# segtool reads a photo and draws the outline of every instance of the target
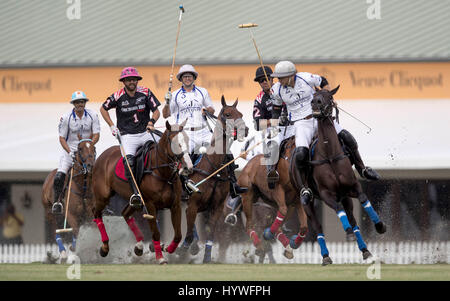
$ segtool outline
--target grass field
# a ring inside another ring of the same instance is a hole
[[[323,267],[319,265],[281,264],[276,265],[266,264],[262,265],[248,264],[227,264],[193,265],[177,264],[160,266],[155,264],[137,265],[100,265],[82,264],[80,268],[80,280],[99,281],[119,280],[132,281],[136,280],[147,281],[217,281],[221,280],[236,281],[305,281],[309,280],[320,281],[324,280],[375,281],[385,280],[394,281],[450,281],[450,266],[446,264],[424,265],[393,265],[381,264],[379,271],[380,280],[372,280],[367,277],[367,272],[370,265],[359,265],[355,264],[345,265],[331,265]],[[31,264],[0,264],[0,280],[49,281],[68,280],[66,274],[71,265],[57,265],[35,263]]]

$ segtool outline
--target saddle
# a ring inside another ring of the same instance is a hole
[[[134,176],[138,186],[142,180],[144,173],[145,167],[147,163],[148,158],[148,154],[150,151],[156,144],[153,140],[148,140],[143,146],[139,147],[136,153],[135,158],[135,172]],[[118,160],[115,167],[115,175],[120,179],[126,182],[128,182],[125,176],[125,168],[122,156]]]

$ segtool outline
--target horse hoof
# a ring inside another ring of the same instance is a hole
[[[347,233],[346,236],[346,241],[348,242],[352,242],[356,241],[356,238],[353,232],[351,233]]]
[[[235,226],[237,222],[237,216],[234,214],[231,214],[227,215],[225,219],[225,223],[230,225],[231,226]]]
[[[76,248],[71,245],[70,244],[69,249],[71,252],[75,252]]]
[[[263,248],[256,248],[255,253],[255,255],[260,256],[258,257],[265,256],[265,252]]]
[[[67,261],[68,257],[66,251],[63,250],[60,254],[60,262],[61,264],[65,264]]]
[[[103,246],[101,246],[99,252],[101,257],[106,257],[108,255],[109,251],[109,249],[105,250],[103,248]]]
[[[211,257],[210,256],[206,256],[205,258],[204,256],[203,262],[204,264],[208,264],[211,263]]]
[[[380,234],[382,234],[386,232],[386,227],[384,223],[382,222],[377,222],[379,223],[375,224],[376,231]]]
[[[290,246],[289,244],[285,249],[283,255],[288,259],[293,259],[294,257],[293,250]]]
[[[372,255],[367,249],[365,251],[364,249],[362,256],[363,254],[363,260],[365,260],[373,256]]]
[[[330,257],[328,256],[324,257],[323,256],[322,262],[322,266],[325,266],[333,263]]]
[[[274,238],[275,238],[273,233],[271,232],[270,228],[266,228],[263,233],[263,235],[264,239],[268,240],[271,241],[269,240],[274,240]]]
[[[197,243],[195,243],[191,245],[190,250],[190,254],[193,256],[197,255],[199,253],[200,249]]]
[[[160,258],[157,260],[160,265],[168,264],[168,261],[164,258]]]
[[[141,249],[136,246],[135,245],[134,252],[137,256],[142,256],[143,254],[143,249]]]

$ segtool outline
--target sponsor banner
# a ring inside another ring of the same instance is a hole
[[[338,85],[342,86],[335,99],[426,99],[433,98],[450,99],[450,62],[425,62],[421,63],[353,63],[319,64],[297,64],[297,70],[318,74],[326,77],[332,87]],[[70,68],[0,69],[0,102],[69,102],[71,94],[77,90],[83,90],[91,101],[102,102],[107,96],[124,86],[118,80],[122,67],[74,67]],[[195,67],[199,74],[196,85],[207,88],[213,100],[218,100],[223,94],[227,100],[253,100],[260,89],[259,84],[253,81],[257,65],[201,65]],[[161,101],[168,88],[170,66],[137,66],[139,72],[143,79],[139,84],[150,88]],[[174,90],[180,87],[180,82],[175,78],[180,66],[176,66],[174,77]]]

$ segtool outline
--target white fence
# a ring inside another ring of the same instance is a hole
[[[423,264],[450,263],[450,241],[444,242],[390,242],[368,243],[368,248],[375,258],[382,263],[389,264]],[[58,248],[56,244],[27,244],[23,245],[0,245],[0,263],[20,263],[43,262],[47,259],[47,252],[51,252],[54,255],[58,254]],[[294,258],[290,261],[282,255],[283,248],[279,243],[273,244],[273,254],[277,263],[284,264],[294,263],[299,264],[320,264],[322,259],[320,253],[320,249],[317,243],[312,243],[308,242],[303,244],[300,248],[294,251]],[[344,264],[363,263],[362,256],[355,242],[330,242],[327,246],[334,264]],[[247,244],[236,244],[230,246],[226,252],[226,263],[242,263],[257,262],[257,258],[254,254],[254,247]],[[212,255],[213,261],[218,259],[218,246],[214,245]],[[203,246],[201,246],[201,251],[196,257],[195,263],[200,263],[203,257]],[[268,263],[268,258],[263,262]]]

